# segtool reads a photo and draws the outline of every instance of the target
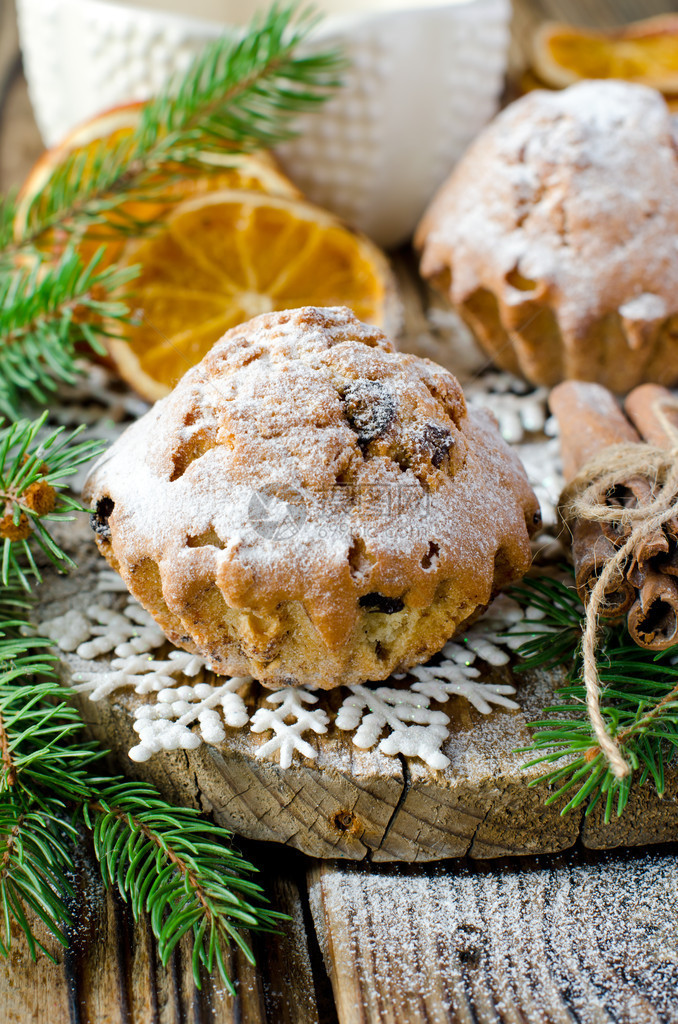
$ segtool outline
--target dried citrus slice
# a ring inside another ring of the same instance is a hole
[[[195,195],[222,189],[250,189],[298,199],[302,193],[282,174],[270,153],[240,154],[225,152],[203,154],[201,161],[208,169],[170,164],[155,175],[153,181],[160,194],[158,200],[129,201],[122,205],[119,213],[112,212],[107,215],[111,222],[132,217],[144,224],[152,223],[164,216],[176,203]],[[94,156],[95,143],[102,139],[108,139],[112,146],[130,139],[139,121],[144,103],[133,103],[111,109],[77,127],[56,146],[46,151],[34,166],[19,193],[14,228],[15,238],[20,239],[26,232],[31,201],[53,174],[57,167],[74,154],[84,154],[82,174],[85,179]],[[109,265],[120,256],[125,244],[125,237],[104,223],[93,228],[79,240],[79,249],[84,260],[88,261],[100,245],[105,244],[106,248],[103,265]],[[66,239],[51,235],[40,240],[44,247],[58,253]]]
[[[617,78],[648,85],[667,93],[678,93],[678,15],[666,14],[636,22],[615,31],[600,32],[548,21],[535,32],[533,44],[533,63],[536,74],[545,84],[557,87],[565,87],[581,79]]]
[[[142,395],[152,401],[166,394],[191,366],[198,362],[227,329],[262,312],[305,306],[348,306],[363,320],[395,332],[401,316],[394,279],[386,257],[370,240],[346,227],[330,213],[305,202],[248,191],[228,190],[200,196],[178,205],[151,236],[128,242],[121,265],[141,264],[141,275],[132,284],[136,324],[127,328],[126,340],[112,340],[108,348],[122,376]]]

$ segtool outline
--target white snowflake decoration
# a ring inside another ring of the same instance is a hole
[[[489,714],[492,710],[492,704],[516,711],[520,706],[508,697],[516,692],[515,687],[509,684],[478,683],[462,677],[459,669],[455,666],[442,665],[430,668],[420,666],[412,670],[411,674],[419,681],[411,685],[412,691],[422,694],[437,702],[444,703],[454,696],[462,696],[482,714]]]
[[[117,575],[103,570],[97,581],[101,602],[39,622],[35,631],[52,639],[61,650],[92,666],[75,672],[70,683],[76,691],[86,693],[92,701],[109,699],[117,690],[130,689],[150,700],[135,710],[134,729],[140,740],[128,753],[133,760],[142,762],[161,750],[195,749],[202,743],[217,744],[226,740],[227,730],[248,728],[254,735],[271,731],[272,736],[258,748],[257,757],[263,760],[278,757],[281,768],[290,768],[295,754],[313,760],[318,753],[304,735],[326,733],[331,719],[314,692],[301,686],[268,693],[265,704],[250,717],[245,701],[237,691],[254,681],[249,677],[222,678],[209,674],[209,665],[202,657],[175,649],[162,658],[153,653],[168,643],[152,617],[131,598],[120,611],[105,605],[126,588]],[[502,595],[467,633],[444,646],[438,665],[417,666],[409,671],[410,684],[401,688],[358,686],[351,687],[334,720],[339,729],[353,733],[353,743],[363,749],[377,748],[382,754],[419,757],[433,769],[443,769],[450,761],[440,750],[449,733],[449,718],[443,711],[432,709],[429,704],[460,696],[485,715],[497,706],[512,709],[518,706],[509,696],[515,692],[513,686],[481,682],[477,659],[494,666],[508,663],[511,652],[525,640],[525,622],[540,615],[532,610],[524,613],[516,603]],[[101,664],[99,657],[113,653],[112,661]]]
[[[74,651],[82,659],[89,660],[113,651],[118,659],[143,654],[162,646],[166,641],[165,635],[149,613],[136,602],[130,599],[123,611],[118,612],[96,603],[85,611],[70,610],[63,615],[41,622],[39,628],[40,634],[54,641],[61,650],[68,652]]]
[[[428,706],[429,698],[406,689],[395,689],[383,686],[373,689],[360,685],[349,687],[352,695],[345,699],[336,717],[337,728],[346,731],[354,731],[353,743],[360,748],[369,749],[379,743],[378,749],[383,753],[393,755],[400,753],[421,757],[432,768],[440,769],[449,765],[449,759],[439,751],[448,734],[449,717],[441,711],[431,711]],[[385,728],[391,730],[385,738],[378,740]]]
[[[224,725],[236,728],[244,727],[250,719],[243,699],[235,692],[245,684],[251,682],[251,677],[232,677],[219,686],[203,682],[193,686],[185,685],[159,690],[155,703],[136,708],[134,730],[138,733],[140,742],[129,751],[130,759],[139,762],[144,761],[159,750],[196,749],[203,742],[214,745],[223,742],[226,737]],[[195,732],[191,727],[198,725]]]
[[[508,631],[515,625],[523,620],[525,612],[515,601],[505,595],[500,595],[493,601],[488,610],[479,620],[466,630],[463,636],[448,642],[442,650],[442,657],[459,665],[470,666],[478,657],[495,667],[507,664],[510,659],[510,652],[520,645],[507,638]],[[473,679],[479,673],[475,672],[468,676]]]
[[[206,663],[198,656],[178,650],[174,650],[169,653],[167,660],[160,660],[148,655],[134,655],[124,658],[112,659],[110,671],[78,672],[73,677],[73,688],[78,692],[85,692],[93,702],[105,699],[118,689],[133,687],[136,694],[143,695],[159,692],[169,687],[176,685],[180,678],[195,676],[206,668]]]
[[[317,734],[326,733],[330,718],[324,709],[310,710],[303,705],[317,703],[319,697],[302,687],[288,687],[272,693],[266,697],[267,703],[274,704],[274,708],[259,708],[252,718],[250,725],[251,732],[260,733],[271,730],[275,735],[257,750],[256,758],[263,759],[279,750],[281,768],[285,769],[291,766],[294,752],[297,751],[307,758],[312,759],[316,758],[316,750],[301,736],[305,732],[311,730]],[[290,724],[288,718],[293,720]]]
[[[482,407],[490,410],[497,418],[501,434],[508,443],[515,444],[524,440],[526,435],[542,432],[550,432],[551,428],[548,409],[548,389],[542,387],[534,388],[522,380],[509,374],[490,371],[479,376],[464,386],[465,395],[468,405],[472,408]]]

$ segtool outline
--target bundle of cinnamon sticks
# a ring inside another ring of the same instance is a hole
[[[634,445],[674,450],[678,442],[678,402],[667,389],[653,384],[640,385],[626,397],[623,411],[614,396],[601,385],[568,380],[552,390],[549,404],[559,423],[564,474],[567,484],[578,477],[594,458],[604,461],[606,449],[612,454],[620,450],[616,446]],[[653,650],[662,650],[678,642],[678,516],[672,516],[663,525],[644,536],[605,588],[605,599],[600,614],[611,621],[620,621],[626,616],[630,635],[639,646]],[[597,521],[570,514],[563,506],[560,511],[571,534],[576,587],[585,605],[604,567],[629,537],[631,528],[621,515],[618,521]],[[606,485],[603,500],[610,509],[637,509],[638,516],[656,498],[660,484],[650,459],[644,471],[641,447],[638,459],[619,459],[619,478]],[[624,470],[624,461],[636,464],[633,473]]]

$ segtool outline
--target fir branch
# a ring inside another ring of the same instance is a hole
[[[195,979],[200,985],[199,964],[212,972],[215,961],[227,985],[231,986],[223,954],[231,941],[240,946],[251,961],[252,955],[240,933],[241,928],[269,929],[279,916],[265,907],[260,888],[243,876],[256,869],[230,849],[231,832],[205,821],[196,810],[172,807],[150,786],[125,780],[100,779],[91,775],[91,765],[102,756],[95,744],[82,740],[82,723],[75,709],[64,700],[64,691],[52,676],[40,682],[25,682],[25,671],[46,671],[45,654],[14,661],[11,682],[0,679],[0,713],[8,738],[9,770],[4,773],[5,794],[10,786],[26,805],[37,804],[41,813],[57,817],[71,807],[93,835],[94,847],[106,884],[116,886],[125,900],[129,897],[135,918],[148,911],[162,961],[166,963],[175,945],[187,930],[193,930]],[[22,642],[29,653],[32,646],[42,653],[45,641],[35,640]],[[69,893],[62,887],[57,890],[65,901]],[[0,802],[0,820],[6,804]]]
[[[26,914],[26,906],[34,910],[61,942],[66,921],[65,905],[71,892],[65,876],[73,857],[60,835],[74,841],[77,835],[68,815],[91,831],[106,885],[115,885],[125,900],[129,898],[135,919],[147,910],[162,960],[166,963],[175,945],[187,931],[192,931],[194,943],[193,969],[196,984],[200,986],[200,965],[211,971],[216,965],[225,983],[232,988],[225,959],[226,948],[235,942],[251,961],[252,955],[240,932],[244,928],[270,930],[282,916],[266,907],[261,888],[246,877],[257,869],[230,849],[231,832],[202,818],[198,811],[171,806],[150,785],[117,778],[102,778],[92,774],[93,765],[103,756],[100,748],[82,735],[82,720],[55,676],[53,655],[46,639],[21,636],[21,623],[13,622],[0,626],[0,718],[3,728],[3,771],[0,792],[0,854],[13,864],[13,874],[5,879],[0,862],[0,899],[26,934],[32,954],[39,945]],[[48,880],[55,902],[42,904],[14,863],[20,841],[29,862],[22,867],[37,884],[42,877]],[[5,947],[0,940],[0,953],[7,954],[10,933],[7,929]],[[41,834],[51,828],[52,840]]]
[[[18,418],[21,401],[27,394],[35,402],[44,402],[60,383],[73,383],[81,371],[78,359],[78,347],[83,345],[100,354],[105,351],[100,339],[110,332],[112,323],[125,321],[130,314],[124,302],[107,298],[136,277],[136,268],[97,270],[103,254],[101,248],[87,266],[83,265],[80,254],[68,249],[56,265],[50,266],[35,257],[30,268],[23,268],[0,276],[0,412],[13,418]]]
[[[29,624],[17,618],[0,623],[0,900],[5,912],[5,941],[0,940],[0,953],[8,955],[12,920],[24,930],[32,955],[44,948],[36,937],[26,910],[32,909],[61,942],[68,919],[65,907],[71,891],[66,876],[73,859],[68,845],[77,835],[68,817],[83,823],[92,833],[104,880],[130,900],[135,918],[148,910],[162,960],[166,963],[175,945],[187,931],[192,931],[194,946],[193,968],[196,984],[200,985],[200,965],[211,971],[215,965],[230,988],[225,952],[234,941],[251,960],[252,955],[240,932],[244,928],[270,930],[280,916],[266,907],[260,887],[245,877],[256,869],[230,849],[231,832],[204,820],[196,811],[171,806],[149,785],[120,779],[100,778],[91,772],[103,753],[94,742],[83,737],[83,724],[77,709],[69,703],[55,672],[56,657],[47,638],[28,636]]]
[[[4,732],[3,748],[8,752],[0,781],[0,795],[11,789],[16,793],[22,791],[27,801],[34,800],[43,787],[49,795],[49,808],[54,811],[58,809],[53,801],[58,800],[62,811],[69,804],[88,799],[91,793],[89,778],[91,766],[102,754],[95,745],[82,740],[82,720],[76,708],[65,700],[65,693],[55,674],[56,656],[50,651],[51,643],[43,638],[12,636],[5,623],[0,634],[0,711]]]
[[[157,195],[157,170],[175,163],[200,163],[201,155],[273,146],[293,135],[292,120],[301,113],[317,107],[338,83],[338,74],[344,64],[335,50],[299,55],[298,51],[317,23],[316,16],[292,6],[273,6],[267,14],[257,17],[239,38],[224,37],[207,46],[185,73],[145,106],[134,134],[112,143],[109,138],[92,142],[87,153],[72,153],[56,170],[33,199],[26,213],[22,239],[6,249],[9,255],[34,246],[49,230],[82,231],[83,223],[103,218],[150,188]],[[116,229],[124,232],[125,218],[107,220]]]
[[[14,228],[17,210],[16,203],[16,194],[14,190],[5,196],[0,198],[0,264],[2,261],[2,253],[8,246],[12,244],[14,236]]]
[[[624,626],[606,626],[601,644],[601,711],[609,729],[636,774],[621,780],[614,776],[597,744],[586,710],[586,693],[580,648],[583,611],[574,589],[554,580],[525,580],[515,595],[524,603],[538,603],[544,617],[536,623],[530,639],[518,652],[524,659],[522,670],[560,664],[567,670],[567,684],[556,692],[561,702],[545,710],[546,718],[530,724],[535,731],[534,743],[523,750],[538,754],[524,766],[556,765],[530,785],[546,780],[555,788],[545,802],[552,803],[566,793],[572,793],[561,814],[585,803],[587,816],[601,799],[605,800],[604,820],[609,821],[614,811],[621,816],[633,786],[652,781],[660,797],[664,793],[666,765],[675,759],[678,749],[678,649],[674,647],[658,653],[643,650],[631,642]]]
[[[271,147],[290,137],[290,121],[299,113],[315,108],[327,98],[328,92],[339,84],[338,73],[345,65],[337,51],[318,52],[300,58],[298,51],[320,19],[310,11],[299,12],[298,7],[274,5],[268,13],[255,17],[248,30],[238,41],[219,40],[207,46],[180,82],[176,82],[144,109],[138,136],[155,144],[162,160],[175,159],[169,154],[181,146],[192,150],[198,142],[200,150],[223,149],[224,141],[236,148]]]
[[[69,945],[63,928],[71,922],[65,901],[75,894],[65,872],[72,860],[66,844],[76,836],[73,827],[44,811],[26,811],[21,804],[11,800],[5,800],[0,803],[0,905],[2,912],[2,937],[0,941],[0,954],[6,957],[10,954],[12,922],[16,922],[26,936],[31,956],[35,959],[38,949],[54,962],[55,958],[36,937],[27,915],[27,910],[32,911],[63,946]]]
[[[40,549],[52,563],[60,567],[73,565],[72,560],[54,540],[44,523],[71,520],[73,511],[82,510],[82,506],[63,490],[67,478],[101,452],[101,445],[96,442],[78,440],[83,428],[78,428],[67,436],[61,426],[40,439],[48,416],[47,411],[35,421],[22,420],[0,429],[0,551],[2,556],[0,578],[4,587],[13,582],[30,590],[29,575],[40,581],[41,575],[33,554],[33,547]]]
[[[13,620],[24,620],[28,610],[31,606],[30,596],[26,593],[26,588],[11,580],[7,585],[0,585],[0,635],[3,627],[1,624]]]
[[[569,663],[581,640],[582,626],[582,608],[575,590],[559,580],[540,577],[527,577],[521,584],[511,588],[510,594],[520,605],[533,609],[541,618],[523,619],[522,628],[512,630],[512,636],[526,636],[519,652],[526,664],[515,669],[519,672],[528,668],[549,668]]]
[[[271,930],[283,915],[265,908],[261,887],[243,876],[256,869],[228,848],[232,834],[223,827],[211,824],[208,835],[198,811],[187,808],[169,808],[147,784],[126,782],[105,785],[97,801],[84,806],[85,821],[93,833],[95,853],[101,864],[106,885],[116,885],[124,899],[129,897],[135,917],[148,911],[162,963],[166,965],[176,944],[189,932],[193,935],[193,971],[196,983],[200,987],[200,964],[211,974],[216,965],[231,994],[235,993],[224,958],[224,952],[232,942],[238,945],[250,963],[254,963],[253,955],[241,933],[243,926],[252,930]]]

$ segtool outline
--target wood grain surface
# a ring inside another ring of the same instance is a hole
[[[612,1024],[671,1024],[678,1019],[675,897],[676,885],[675,850],[600,855],[578,849],[560,857],[481,863],[460,861],[406,867],[307,860],[280,846],[241,843],[244,852],[261,867],[261,879],[277,908],[293,916],[279,936],[253,936],[257,969],[236,956],[231,966],[238,993],[234,1001],[214,979],[205,978],[201,990],[195,989],[189,972],[190,946],[183,942],[166,968],[160,964],[146,917],[136,924],[119,896],[104,891],[87,844],[80,846],[68,953],[42,935],[59,962],[31,961],[23,938],[17,933],[9,961],[0,961],[0,1024],[317,1024],[421,1024]],[[0,191],[19,184],[42,149],[21,72],[12,0],[0,0]],[[545,16],[602,26],[678,8],[678,4],[653,0],[519,0],[514,3],[514,63],[524,59],[530,28]],[[648,824],[646,808],[634,812],[639,843]],[[398,835],[391,826],[386,841],[394,844]]]
[[[609,1024],[619,1021],[653,1024],[678,1020],[678,957],[675,944],[678,916],[675,900],[665,898],[678,884],[678,869],[674,851],[622,857],[571,856],[519,863],[510,861],[483,867],[447,863],[428,868],[335,864],[317,865],[310,870],[310,902],[325,961],[331,977],[341,1024],[441,1024],[445,1022],[492,1022],[496,1024]]]

